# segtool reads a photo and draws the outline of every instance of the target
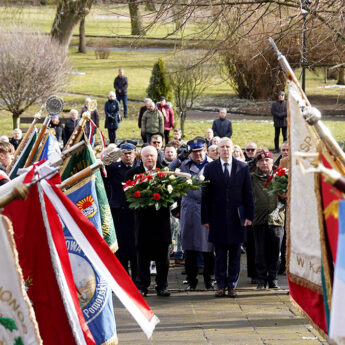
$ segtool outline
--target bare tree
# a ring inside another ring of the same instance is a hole
[[[190,110],[195,102],[211,84],[216,70],[211,60],[204,64],[196,64],[197,56],[201,53],[198,51],[194,51],[192,52],[180,52],[175,55],[168,64],[170,81],[172,86],[176,105],[180,113],[180,126],[184,135],[184,126],[187,115],[187,110]]]
[[[34,31],[33,27],[19,26],[1,26],[0,31],[0,109],[11,111],[13,118],[13,128],[19,127],[19,117],[26,109],[39,100],[43,100],[53,93],[59,90],[66,84],[68,75],[69,67],[65,52],[56,41],[52,41],[50,37]]]

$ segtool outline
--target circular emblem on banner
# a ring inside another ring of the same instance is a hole
[[[51,96],[47,99],[46,104],[46,110],[47,110],[49,114],[58,114],[62,112],[63,110],[64,103],[63,99],[56,96]]]
[[[88,195],[88,196],[77,202],[76,204],[78,207],[87,218],[92,218],[97,212],[97,206],[92,196],[90,195]]]
[[[85,255],[76,241],[70,236],[65,236],[66,243],[69,254],[74,280],[77,290],[78,297],[80,305],[87,323],[96,318],[102,311],[106,304],[109,291],[108,285],[106,283],[97,273],[91,263]]]

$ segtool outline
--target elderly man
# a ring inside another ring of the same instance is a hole
[[[273,174],[273,155],[267,151],[261,151],[257,156],[257,170],[251,174],[252,179],[255,204],[255,215],[253,223],[255,246],[255,258],[256,270],[258,281],[257,289],[261,290],[266,288],[267,283],[269,288],[278,289],[277,275],[279,263],[279,255],[284,232],[284,225],[285,211],[284,200],[278,204],[279,198],[276,194],[270,194],[265,186],[268,177]]]
[[[123,68],[118,69],[118,75],[115,79],[114,82],[114,86],[116,93],[116,99],[119,103],[119,105],[122,99],[124,112],[124,117],[127,118],[127,95],[128,83],[128,79],[125,75],[125,72]]]
[[[257,151],[257,144],[254,142],[248,142],[245,147],[244,156],[245,156],[245,160],[249,166],[250,173],[256,170],[256,161],[255,159]]]
[[[207,152],[207,156],[213,160],[215,160],[219,158],[218,147],[217,145],[212,145],[208,147]]]
[[[116,139],[116,132],[119,127],[120,117],[120,107],[119,103],[115,98],[115,94],[113,91],[109,92],[108,99],[105,104],[104,108],[105,114],[105,128],[108,129],[109,143],[115,143]]]
[[[70,112],[70,118],[68,119],[67,120],[64,127],[64,132],[63,136],[64,144],[65,146],[77,126],[79,121],[78,112],[77,110],[73,109],[71,109]]]
[[[13,131],[13,137],[8,141],[13,145],[14,149],[14,150],[18,150],[17,149],[22,139],[22,132],[20,128],[15,128]]]
[[[141,129],[141,121],[144,114],[148,109],[152,103],[153,102],[151,98],[145,98],[144,101],[144,105],[140,108],[138,116],[138,128]],[[145,134],[141,132],[141,136],[143,141],[146,142],[146,138]]]
[[[212,129],[214,134],[214,136],[219,136],[220,138],[225,137],[231,138],[232,134],[232,124],[230,120],[226,119],[227,111],[225,108],[221,108],[219,112],[219,118],[213,121]]]
[[[137,250],[137,254],[138,270],[136,283],[143,296],[147,295],[151,280],[150,273],[150,260],[155,261],[157,270],[156,281],[156,288],[157,296],[167,297],[171,294],[167,289],[168,284],[167,279],[169,268],[169,260],[168,253],[171,240],[170,215],[170,210],[166,207],[162,207],[158,210],[153,207],[149,207],[135,211],[136,244]],[[142,164],[129,170],[126,176],[126,180],[135,178],[135,176],[146,171],[162,167],[157,162],[157,149],[151,146],[146,146],[141,151],[141,156]]]
[[[146,137],[146,143],[150,143],[152,135],[157,133],[161,135],[163,139],[164,131],[164,117],[161,112],[157,109],[156,105],[152,102],[149,106],[148,108],[143,115],[141,122],[141,134]]]
[[[198,281],[197,277],[198,271],[198,267],[197,263],[198,253],[202,252],[204,259],[204,269],[203,273],[205,289],[209,289],[213,288],[211,275],[213,274],[214,266],[213,245],[208,241],[209,230],[201,224],[201,192],[197,190],[190,190],[187,195],[182,197],[180,213],[180,218],[182,245],[185,255],[185,268],[188,282],[187,291],[196,289]],[[190,158],[184,161],[181,166],[181,171],[185,172],[197,177],[203,174],[204,168],[212,160],[205,155],[205,140],[201,138],[188,141],[191,151]]]
[[[222,138],[219,143],[218,148],[220,158],[206,165],[204,172],[205,180],[210,182],[205,184],[202,194],[202,211],[201,215],[202,223],[205,227],[210,229],[209,240],[214,244],[216,257],[215,258],[215,276],[218,287],[215,297],[222,297],[226,296],[226,288],[228,291],[228,296],[232,298],[238,296],[235,289],[238,283],[240,268],[241,246],[245,238],[245,233],[244,226],[249,226],[253,220],[254,214],[254,210],[252,188],[248,165],[245,163],[232,158],[233,143],[229,138]]]
[[[285,99],[285,95],[284,91],[280,91],[278,95],[278,100],[272,104],[271,113],[273,117],[274,124],[275,130],[275,136],[274,140],[275,148],[275,152],[278,153],[279,151],[279,141],[280,131],[282,131],[283,141],[287,141],[287,108]]]
[[[110,196],[109,205],[110,205],[115,227],[119,248],[116,255],[127,272],[129,272],[128,263],[130,263],[132,280],[135,281],[137,269],[137,264],[135,242],[134,215],[134,211],[130,209],[125,201],[123,193],[123,183],[126,181],[125,176],[130,169],[139,165],[139,164],[136,160],[136,142],[132,140],[125,140],[120,143],[119,146],[122,152],[121,161],[112,163],[111,165],[106,166],[107,173],[107,177],[110,187]]]

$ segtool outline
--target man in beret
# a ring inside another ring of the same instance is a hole
[[[202,224],[209,229],[209,241],[213,243],[215,248],[215,276],[218,287],[215,297],[225,297],[227,291],[227,296],[233,298],[237,296],[235,289],[238,283],[240,270],[241,244],[245,241],[245,231],[244,227],[251,225],[254,214],[254,209],[251,180],[248,165],[232,157],[233,144],[231,139],[225,137],[219,140],[218,149],[220,158],[206,165],[204,171],[205,181],[209,181],[205,184],[202,193],[201,216]]]
[[[189,190],[186,196],[182,197],[180,213],[182,246],[185,256],[185,268],[188,284],[186,291],[196,289],[198,281],[197,277],[198,271],[197,259],[199,251],[203,254],[204,262],[204,269],[203,273],[205,289],[213,289],[212,275],[214,270],[214,259],[212,243],[209,242],[209,230],[202,225],[201,220],[201,191],[197,190]],[[206,156],[205,139],[201,138],[195,138],[187,143],[191,149],[190,157],[183,162],[180,168],[181,172],[185,172],[197,177],[203,175],[204,169],[212,160]]]
[[[279,255],[284,232],[285,207],[283,198],[278,205],[279,198],[278,195],[269,193],[265,185],[268,178],[273,175],[273,155],[268,151],[263,151],[259,152],[256,158],[257,170],[251,174],[253,189],[255,208],[255,213],[253,223],[253,227],[255,246],[255,263],[258,282],[257,289],[262,291],[268,284],[268,288],[279,289],[277,278],[277,274],[279,266]]]
[[[122,152],[121,160],[106,167],[108,184],[110,187],[110,200],[109,202],[114,222],[119,248],[116,254],[117,257],[125,269],[129,272],[128,262],[130,263],[132,280],[135,281],[137,269],[137,264],[135,242],[134,213],[128,206],[123,195],[123,184],[125,181],[125,176],[130,169],[139,165],[136,159],[136,141],[130,140],[125,140],[120,143],[119,146]]]

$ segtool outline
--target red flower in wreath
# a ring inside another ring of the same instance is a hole
[[[159,193],[154,193],[153,196],[153,200],[157,201],[160,200],[161,197]]]
[[[140,198],[141,196],[140,191],[136,191],[134,194],[135,199],[136,198]]]
[[[150,181],[153,177],[153,175],[147,175],[147,180]]]
[[[161,178],[164,177],[166,174],[162,172],[160,172],[156,175],[159,175],[157,176]]]
[[[285,176],[285,170],[281,168],[278,168],[276,172],[279,177]]]

